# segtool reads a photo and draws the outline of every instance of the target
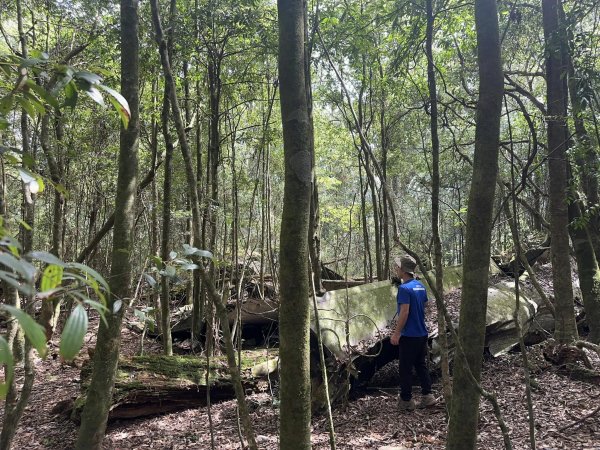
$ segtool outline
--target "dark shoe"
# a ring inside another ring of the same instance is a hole
[[[412,399],[408,401],[407,401],[400,399],[399,402],[399,407],[400,411],[411,411],[415,410],[416,406],[415,401]]]
[[[420,408],[425,408],[433,406],[437,403],[437,399],[435,398],[433,394],[429,394],[422,396],[418,406]]]

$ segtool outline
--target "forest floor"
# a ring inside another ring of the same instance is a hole
[[[335,409],[333,415],[338,449],[372,449],[389,448],[442,449],[445,445],[447,422],[443,402],[432,408],[410,412],[398,412],[395,365],[389,364],[375,377],[386,380],[363,396]],[[538,449],[600,449],[600,386],[574,380],[544,360],[542,344],[527,348],[533,370],[534,388],[532,395]],[[109,424],[104,444],[105,449],[211,449],[211,421],[215,449],[239,449],[235,401],[231,400],[212,405],[210,418],[205,407],[140,419],[115,421]],[[13,449],[72,449],[77,433],[77,425],[58,413],[60,402],[77,396],[80,386],[80,369],[63,363],[57,357],[36,361],[37,378],[31,400],[18,429]],[[485,357],[482,375],[484,388],[496,392],[515,449],[530,448],[528,417],[520,353],[510,353],[497,358]],[[262,449],[278,449],[278,408],[269,393],[257,393],[248,397],[258,445]],[[478,449],[499,449],[504,447],[501,433],[490,404],[482,400],[479,428]],[[326,417],[313,418],[312,440],[314,449],[329,449]],[[124,326],[123,331],[123,355],[134,355],[139,352],[140,336]],[[145,343],[145,353],[160,353],[160,343],[148,338]],[[600,372],[600,357],[585,349],[595,369]],[[455,294],[447,298],[454,310],[459,296]],[[438,380],[433,391],[441,398],[441,387]],[[85,347],[94,346],[94,338],[91,332]],[[414,387],[415,397],[419,401],[418,387]],[[88,357],[85,350],[78,362]],[[49,354],[57,355],[55,346]]]

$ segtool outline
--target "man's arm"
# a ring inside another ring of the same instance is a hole
[[[402,329],[403,329],[406,323],[409,313],[410,308],[410,304],[406,303],[400,305],[400,310],[397,322],[393,333],[391,337],[391,341],[392,345],[398,345]]]

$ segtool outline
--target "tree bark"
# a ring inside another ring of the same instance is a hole
[[[586,225],[571,222],[569,229],[575,253],[587,324],[590,328],[589,341],[596,344],[600,344],[600,270]],[[580,209],[576,199],[569,204],[569,213],[571,221],[576,221],[581,218]]]
[[[466,374],[469,369],[478,383],[481,377],[481,365],[484,346],[491,236],[495,187],[498,170],[499,132],[503,90],[503,79],[496,0],[475,0],[475,21],[477,34],[479,77],[479,98],[477,107],[475,149],[473,165],[473,175],[468,204],[465,251],[463,266],[463,286],[461,300],[459,338],[466,358],[457,360],[455,367],[447,448],[456,450],[476,447],[480,392]]]
[[[161,117],[162,125],[162,131],[165,142],[166,150],[164,166],[163,201],[162,231],[160,255],[163,262],[169,260],[169,246],[170,234],[171,210],[173,159],[173,152],[174,148],[169,128],[169,102],[167,89],[165,87]],[[170,356],[173,354],[170,321],[170,308],[169,304],[170,296],[170,282],[168,276],[161,276],[161,328],[163,339],[163,350],[164,354]]]
[[[281,385],[280,396],[281,401],[280,416],[280,447],[291,450],[311,448],[310,433],[311,404],[309,363],[309,336],[310,318],[309,313],[308,240],[311,188],[311,162],[310,123],[308,111],[304,65],[305,58],[304,37],[304,2],[300,0],[278,0],[279,48],[278,62],[280,85],[280,97],[284,144],[285,176],[284,196],[280,240],[280,316],[279,324],[281,369],[280,374]]]
[[[138,0],[120,0],[121,28],[121,73],[121,88],[122,94],[128,102],[131,114],[128,129],[121,129],[120,138],[119,167],[115,205],[115,218],[109,287],[108,307],[110,312],[106,314],[106,322],[100,321],[96,347],[93,359],[94,367],[76,446],[78,450],[101,449],[109,411],[119,355],[122,319],[130,296],[131,272],[131,258],[136,190],[137,166],[137,152],[139,141],[139,77]]]
[[[428,84],[430,108],[430,121],[432,156],[432,192],[431,196],[432,206],[431,212],[434,261],[436,288],[443,298],[443,257],[439,226],[440,166],[440,147],[438,131],[438,110],[437,91],[433,51],[434,25],[435,17],[433,11],[433,0],[426,0],[427,23],[426,28],[426,47]],[[441,363],[443,394],[448,409],[451,402],[452,389],[449,370],[448,342],[446,331],[447,327],[444,315],[438,310],[438,326],[441,351]]]
[[[192,220],[194,240],[194,246],[199,249],[201,236],[200,223],[200,212],[196,177],[192,162],[192,155],[188,142],[177,97],[175,84],[159,15],[157,0],[151,0],[152,18],[161,60],[173,118],[184,161],[192,212]],[[212,279],[207,273],[200,258],[194,258],[199,266],[198,271],[208,296],[216,310],[217,316],[221,323],[225,344],[229,370],[233,383],[242,424],[250,449],[257,449],[253,428],[251,423],[239,372],[232,340],[226,309],[221,297],[217,291]]]
[[[559,17],[558,0],[543,0],[542,5],[544,33],[546,46],[547,115],[549,186],[549,205],[552,266],[556,313],[555,339],[560,343],[568,343],[577,338],[577,331],[573,303],[568,226],[568,212],[566,192],[567,187],[566,120],[565,95],[562,70],[563,62]]]

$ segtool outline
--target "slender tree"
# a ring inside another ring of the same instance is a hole
[[[555,299],[556,316],[555,337],[559,343],[569,343],[577,337],[577,331],[574,310],[570,259],[568,206],[566,194],[567,186],[567,158],[566,125],[565,88],[562,77],[567,75],[562,72],[563,64],[562,33],[560,29],[558,0],[542,0],[543,24],[546,48],[547,117],[549,196],[549,207],[553,284]]]
[[[304,0],[278,0],[280,99],[284,142],[285,182],[280,241],[280,308],[279,317],[281,372],[280,447],[287,449],[311,449],[310,432],[311,404],[309,372],[309,317],[308,234],[311,191],[311,133],[307,102],[304,65],[305,59]]]
[[[432,224],[432,233],[434,252],[434,264],[436,288],[439,295],[443,296],[443,257],[439,226],[440,194],[440,146],[438,128],[438,110],[437,87],[433,54],[433,45],[435,17],[433,9],[433,0],[426,0],[426,12],[427,16],[426,33],[426,42],[427,70],[430,110],[430,121],[432,156],[432,192],[431,196],[432,208],[431,212]],[[441,353],[441,366],[444,398],[448,406],[451,402],[451,384],[449,372],[448,345],[446,331],[447,327],[444,315],[438,310],[438,324]]]
[[[498,165],[499,136],[503,89],[503,80],[497,8],[495,0],[475,0],[475,17],[479,74],[479,97],[477,106],[475,146],[472,178],[467,215],[466,238],[463,266],[463,285],[461,299],[459,336],[466,358],[458,360],[455,364],[447,448],[452,450],[475,448],[476,443],[480,393],[476,386],[470,380],[466,373],[469,369],[478,383],[481,377],[481,369],[485,332],[491,235],[493,219],[493,208]],[[465,367],[465,359],[469,367]]]
[[[115,205],[114,224],[108,306],[110,312],[106,316],[106,322],[100,321],[96,347],[93,359],[93,370],[76,446],[80,450],[101,449],[110,406],[119,356],[122,318],[130,297],[132,236],[135,216],[134,200],[136,195],[137,159],[137,152],[139,141],[139,71],[138,0],[120,0],[121,70],[121,88],[122,94],[128,102],[131,114],[128,127],[121,130],[120,137],[119,167]]]

